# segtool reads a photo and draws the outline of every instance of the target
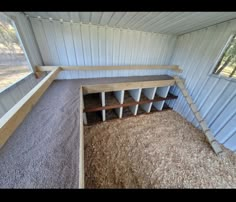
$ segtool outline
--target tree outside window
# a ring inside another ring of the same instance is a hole
[[[234,35],[228,45],[225,51],[221,57],[214,71],[214,74],[221,75],[230,78],[236,78],[236,35]]]
[[[17,33],[15,28],[11,20],[7,17],[4,14],[0,13],[0,92],[11,85],[12,84],[18,81],[23,78],[31,72],[23,50],[24,50],[20,42],[17,37]]]

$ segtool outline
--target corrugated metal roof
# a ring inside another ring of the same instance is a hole
[[[136,30],[150,32],[155,32],[165,34],[172,34],[179,35],[190,32],[210,26],[219,23],[236,18],[236,12],[24,12],[31,17],[51,18],[55,20],[71,21],[76,22],[89,23],[97,25],[105,25],[113,27],[126,28],[133,30]]]

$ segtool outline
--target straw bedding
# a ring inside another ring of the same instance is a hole
[[[166,111],[164,112],[130,118],[112,121],[85,127],[85,182],[87,188],[227,188],[231,187],[236,188],[236,155],[224,147],[224,157],[216,156],[207,142],[203,133],[185,120],[180,115],[173,111]]]
[[[103,78],[91,79],[81,79],[54,81],[22,123],[11,136],[6,143],[0,150],[0,188],[79,188],[79,161],[80,119],[79,114],[80,98],[79,93],[80,86],[86,84],[95,84],[125,82],[166,79],[171,79],[171,77],[163,75],[164,76],[129,77]]]

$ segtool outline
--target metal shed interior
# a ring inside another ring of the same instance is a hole
[[[0,120],[35,87],[49,75],[48,71],[52,67],[73,67],[60,72],[54,78],[58,82],[73,80],[83,83],[66,83],[67,87],[85,84],[84,79],[90,79],[88,83],[92,85],[96,79],[103,85],[102,78],[106,78],[110,81],[117,78],[128,77],[161,75],[178,76],[185,81],[185,86],[202,117],[217,141],[232,152],[236,152],[236,84],[235,79],[228,79],[217,75],[213,75],[212,72],[230,36],[236,32],[236,12],[3,12],[14,21],[32,70],[31,74],[4,91],[0,93]],[[177,85],[170,88],[170,92],[179,97],[171,104],[173,109],[196,128],[201,129],[201,125],[191,109],[188,102]],[[62,99],[63,95],[59,87],[53,87],[56,89],[46,91],[45,95],[49,95],[49,92]],[[89,67],[111,67],[107,69],[98,69],[91,71],[86,71],[82,69],[72,70],[76,66]],[[177,66],[182,69],[182,73],[177,73],[168,68],[151,68],[151,66]],[[34,183],[21,181],[18,185],[9,183],[9,187],[31,186],[38,187]],[[60,184],[59,187],[79,187],[80,182],[72,181],[68,184]],[[46,68],[39,80],[35,78],[34,73],[38,71],[37,67]],[[56,181],[52,184],[42,181],[39,187],[45,183],[47,187],[57,187],[56,183],[61,183]],[[0,156],[4,165],[5,149]],[[75,154],[74,158],[81,162],[80,154]],[[0,186],[4,187],[5,182],[0,176]],[[135,66],[145,66],[148,68],[131,69]],[[73,170],[75,177],[82,179],[77,172]],[[117,66],[130,67],[122,69],[116,68]],[[52,103],[48,103],[48,107],[54,107]],[[36,110],[40,111],[40,106],[36,106]],[[9,147],[7,142],[3,149]],[[21,132],[29,129],[24,127]],[[72,91],[63,96],[69,96]],[[10,137],[18,135],[19,131]],[[54,96],[55,106],[57,101]],[[73,93],[79,93],[78,89]],[[84,143],[80,141],[80,146]],[[20,151],[15,148],[15,152]]]

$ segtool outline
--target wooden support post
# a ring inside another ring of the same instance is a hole
[[[2,147],[10,136],[23,121],[27,115],[38,101],[47,89],[57,76],[60,71],[60,67],[58,67],[51,72],[41,81],[27,94],[14,106],[0,119],[0,147]]]
[[[84,97],[83,92],[83,88],[81,85],[82,93],[82,97],[80,97],[80,100],[82,104],[82,111],[84,111]],[[83,112],[83,122],[86,126],[88,124],[87,121],[87,117],[86,112]],[[81,95],[80,94],[80,96],[81,96]]]
[[[79,188],[85,188],[84,175],[84,136],[83,119],[83,102],[80,102],[80,139],[79,146],[80,144],[79,149]],[[80,88],[80,100],[84,99],[83,98],[83,94],[82,85]]]
[[[171,86],[167,86],[165,87],[158,87],[156,91],[156,94],[161,97],[166,98],[168,94],[170,87]],[[160,101],[158,102],[154,102],[153,105],[157,110],[162,110],[164,105],[165,101]]]
[[[100,97],[102,105],[103,106],[107,105],[105,103],[105,92],[101,92],[100,95]],[[106,111],[104,110],[102,110],[102,121],[105,121],[106,119]]]

